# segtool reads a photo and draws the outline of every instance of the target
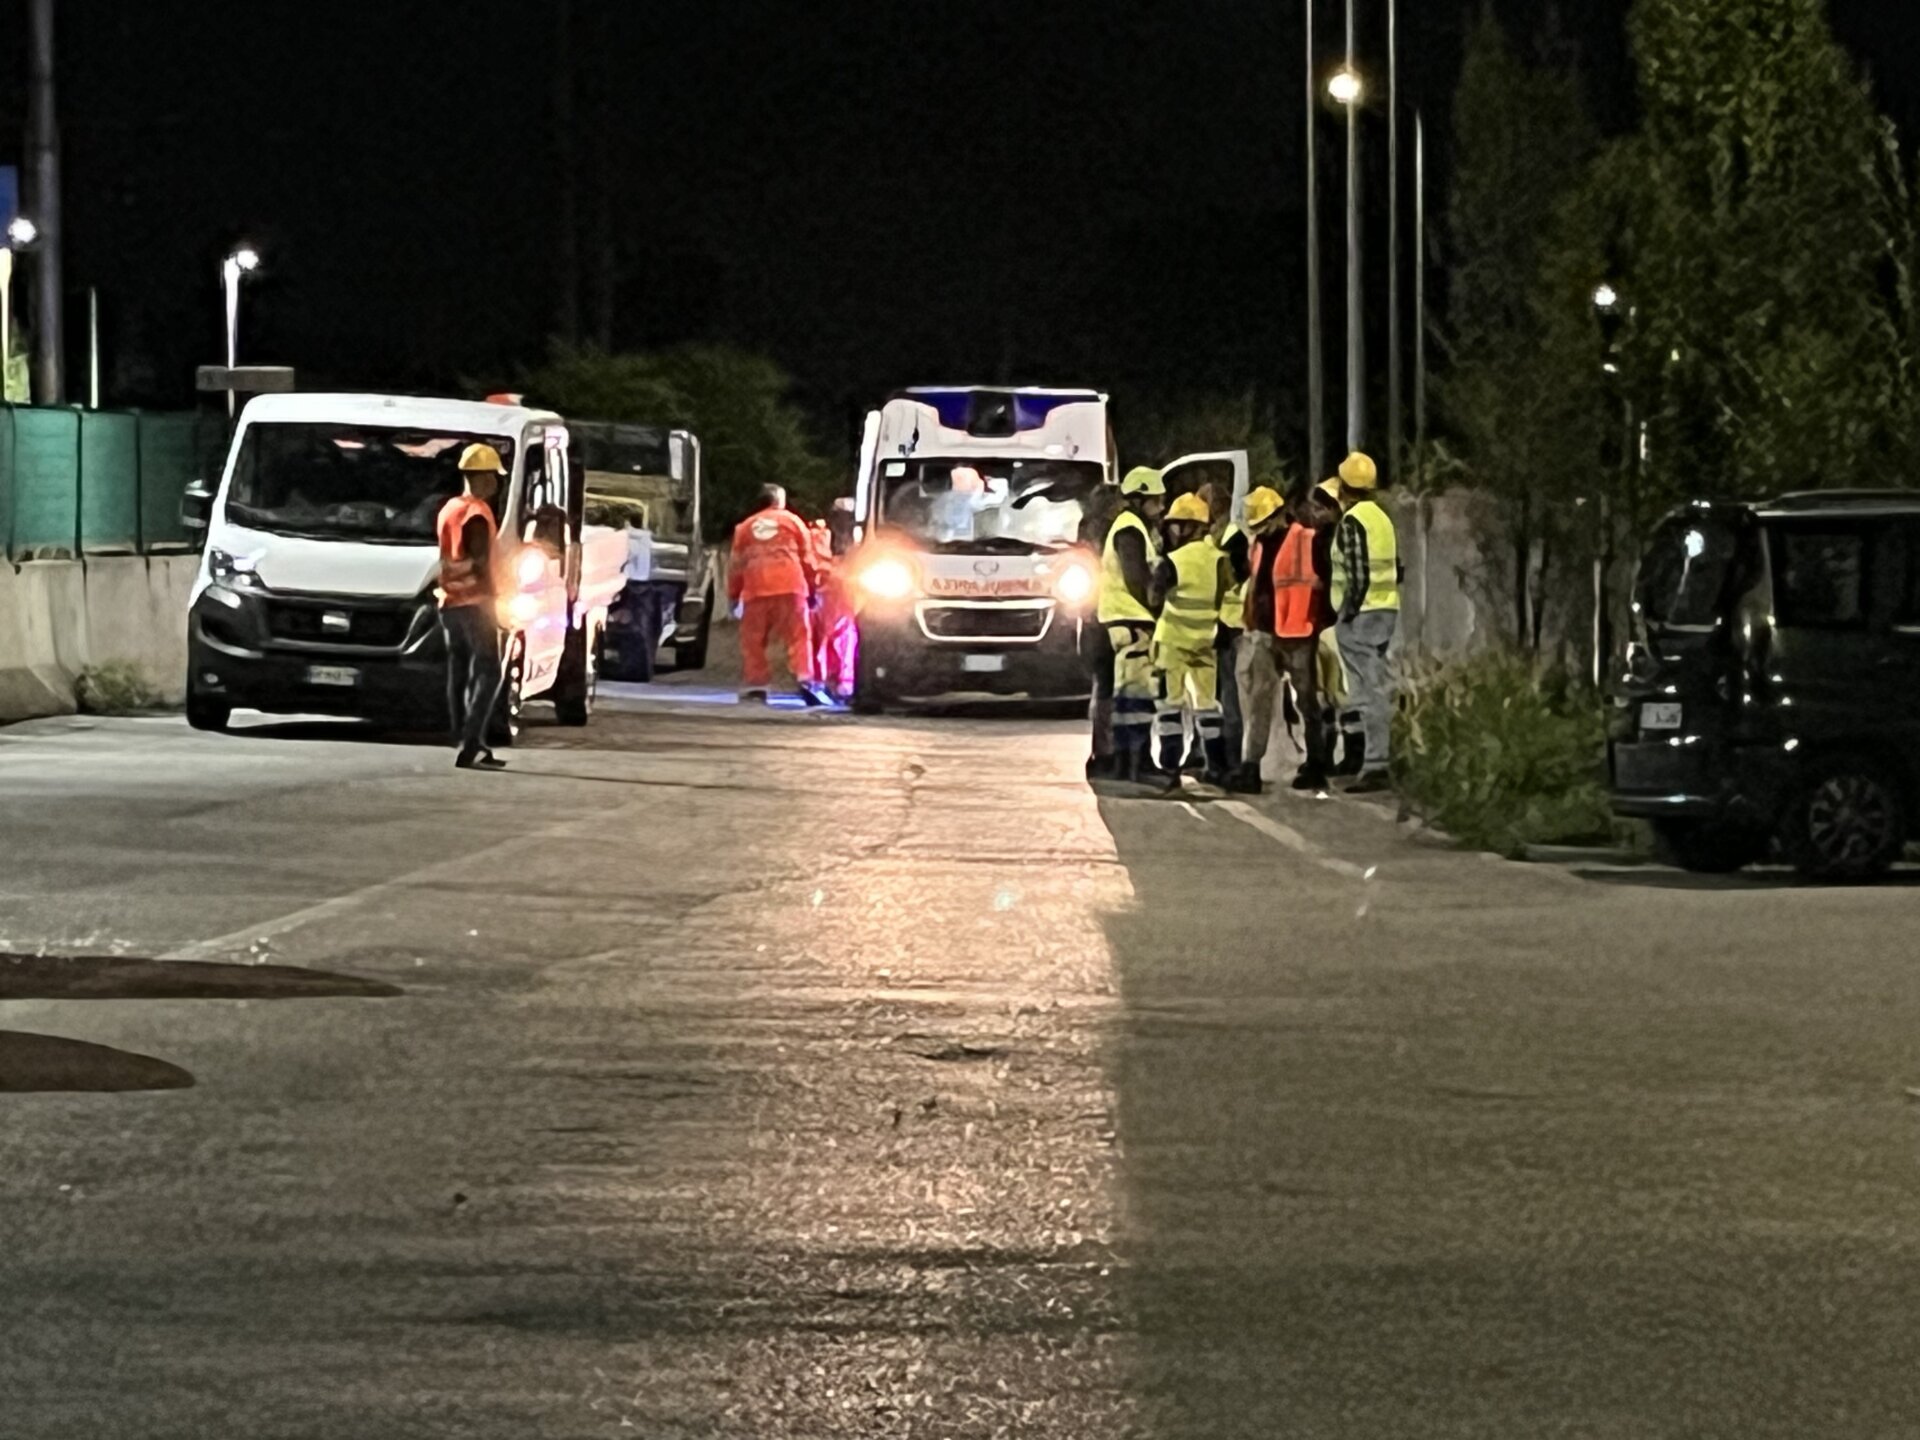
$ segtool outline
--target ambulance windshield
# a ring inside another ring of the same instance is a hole
[[[879,526],[936,551],[1036,552],[1065,548],[1080,540],[1090,501],[1104,481],[1104,468],[1096,462],[1031,459],[997,460],[936,458],[885,460],[880,467]]]

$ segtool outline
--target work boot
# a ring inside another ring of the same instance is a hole
[[[1362,771],[1358,779],[1344,788],[1344,793],[1351,795],[1361,795],[1388,792],[1392,787],[1389,771],[1383,767]]]
[[[1104,756],[1090,756],[1085,763],[1085,777],[1089,782],[1114,779],[1118,768],[1118,757],[1112,753]]]
[[[743,687],[738,694],[739,703],[743,705],[757,702],[761,704],[769,704],[769,692],[767,688],[762,686]]]
[[[1183,775],[1203,776],[1207,772],[1208,762],[1203,747],[1196,744],[1185,757],[1179,768]]]
[[[1183,773],[1182,754],[1184,747],[1184,737],[1179,735],[1160,738],[1158,745],[1158,769],[1161,787],[1176,791],[1181,786]]]
[[[1357,732],[1348,732],[1341,735],[1342,747],[1340,760],[1333,768],[1333,774],[1341,776],[1357,776],[1364,770],[1366,759],[1366,750],[1364,734]]]
[[[1264,785],[1259,762],[1244,762],[1227,776],[1225,787],[1230,793],[1256,795],[1263,793]]]
[[[1328,778],[1322,771],[1309,767],[1302,767],[1291,783],[1291,790],[1302,792],[1320,792],[1328,789]]]
[[[1217,788],[1224,788],[1231,774],[1232,768],[1229,763],[1227,746],[1224,737],[1215,736],[1204,739],[1203,745],[1206,761],[1204,777],[1206,783]]]
[[[799,683],[797,687],[799,697],[806,708],[831,708],[834,702],[816,683],[809,681]]]

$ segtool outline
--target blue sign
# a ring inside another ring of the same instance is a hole
[[[0,231],[18,215],[19,185],[19,175],[17,167],[0,165]]]

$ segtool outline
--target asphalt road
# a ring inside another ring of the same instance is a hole
[[[1013,719],[859,719],[742,711],[688,689],[606,710],[587,731],[537,729],[505,775],[455,774],[441,749],[314,723],[196,736],[173,718],[45,721],[1,731],[0,1032],[0,1433],[14,1438],[741,1436],[1866,1437],[1920,1435],[1920,1201],[1916,1201],[1920,1009],[1913,889],[1808,890],[1771,876],[1701,884],[1668,872],[1518,866],[1445,849],[1361,801],[1182,802],[1089,794],[1074,725]]]

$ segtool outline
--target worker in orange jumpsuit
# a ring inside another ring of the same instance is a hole
[[[784,488],[773,484],[763,488],[759,508],[736,527],[733,537],[728,582],[729,598],[740,621],[743,670],[741,698],[766,700],[772,677],[766,642],[773,637],[781,639],[802,700],[811,707],[831,703],[816,685],[809,608],[820,572],[814,541],[807,525],[787,508]]]
[[[855,595],[849,555],[853,542],[854,514],[851,499],[837,498],[828,518],[815,526],[816,540],[824,539],[823,572],[814,619],[816,650],[816,673],[824,690],[841,703],[851,699],[855,689],[858,639]]]

